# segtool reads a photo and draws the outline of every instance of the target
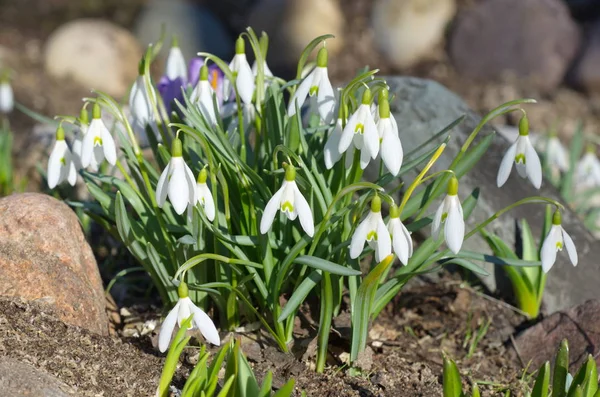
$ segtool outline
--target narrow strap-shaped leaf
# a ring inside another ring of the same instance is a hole
[[[531,396],[532,397],[548,397],[550,378],[550,364],[547,360],[543,366],[539,369]]]
[[[291,397],[294,391],[295,381],[294,379],[290,379],[287,383],[278,390],[273,396],[274,397]]]
[[[340,265],[324,259],[313,256],[304,255],[304,256],[297,257],[293,262],[304,265],[320,270],[328,272],[332,274],[343,276],[357,276],[362,275],[360,271],[344,266]]]
[[[568,343],[567,339],[563,339],[561,343],[556,355],[554,366],[553,378],[552,383],[552,393],[553,397],[565,397],[566,393],[566,388],[568,371],[569,367],[569,350]]]
[[[447,357],[444,357],[443,368],[443,397],[463,397],[461,379],[459,371],[454,361]]]

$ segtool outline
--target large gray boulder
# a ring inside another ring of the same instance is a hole
[[[465,120],[451,131],[452,138],[433,171],[447,168],[470,133],[482,118],[471,110],[461,98],[438,83],[428,80],[400,77],[389,77],[390,93],[398,98],[391,104],[393,113],[397,121],[404,152],[408,153],[462,115],[466,115]],[[570,307],[599,296],[597,288],[600,283],[600,273],[597,268],[597,261],[600,256],[600,245],[571,210],[565,210],[563,214],[563,225],[573,238],[579,254],[579,264],[576,269],[569,263],[565,253],[559,253],[557,262],[548,275],[544,301],[546,311],[552,312]],[[501,188],[496,187],[496,177],[500,162],[510,143],[498,135],[479,164],[460,180],[459,197],[464,200],[475,187],[480,187],[481,191],[478,204],[467,226],[468,231],[500,209],[523,198],[531,196],[545,196],[561,201],[558,192],[545,180],[540,190],[536,190],[529,182],[517,176],[515,169],[506,184]],[[487,229],[497,234],[510,244],[515,245],[515,220],[525,218],[531,227],[535,237],[541,234],[545,206],[530,204],[519,207],[491,223]],[[512,296],[511,287],[499,281],[498,276],[504,274],[500,266],[496,270],[492,264],[485,264],[485,268],[493,274],[482,280],[493,290],[499,288]],[[477,235],[465,242],[463,249],[488,253],[487,243]],[[495,133],[491,126],[487,126],[479,133],[479,138]],[[433,213],[436,208],[435,204],[429,211]]]

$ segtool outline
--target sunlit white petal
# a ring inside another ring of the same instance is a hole
[[[172,334],[178,319],[179,308],[182,302],[178,301],[174,308],[170,311],[165,319],[162,324],[160,330],[158,344],[159,350],[164,353],[168,348],[170,343]]]
[[[265,207],[261,220],[260,229],[261,234],[266,234],[271,227],[278,210],[279,210],[281,203],[281,199],[286,186],[285,180],[281,188],[277,191],[269,201]]]

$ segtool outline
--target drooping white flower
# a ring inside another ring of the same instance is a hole
[[[211,84],[208,78],[208,67],[204,64],[200,70],[200,76],[197,84],[191,95],[190,99],[198,108],[200,112],[209,123],[213,126],[217,124],[217,119],[215,111],[215,106],[213,100],[215,93]]]
[[[540,256],[543,271],[547,273],[555,263],[557,254],[558,251],[562,251],[563,247],[566,247],[568,256],[573,266],[576,266],[578,262],[578,255],[574,244],[570,236],[563,228],[561,224],[561,215],[559,210],[557,209],[553,216],[551,228],[542,245]]]
[[[14,95],[12,87],[7,77],[3,77],[0,81],[0,113],[4,113],[6,114],[12,112],[14,105]]]
[[[379,137],[381,144],[381,158],[385,165],[392,175],[397,176],[400,170],[403,160],[403,151],[400,139],[398,133],[397,125],[393,116],[390,112],[389,103],[387,95],[380,95],[378,108],[379,110],[379,119],[377,123],[377,128]]]
[[[181,50],[178,45],[177,39],[174,36],[173,42],[168,55],[166,63],[165,71],[165,75],[171,80],[175,80],[179,77],[183,83],[187,81],[187,65],[185,59]]]
[[[208,173],[204,167],[200,172],[197,180],[196,189],[196,203],[200,204],[204,209],[206,216],[209,221],[213,221],[216,213],[215,206],[212,194],[206,182],[207,181]]]
[[[129,99],[129,104],[134,126],[138,129],[145,130],[146,126],[154,121],[153,103],[157,103],[156,94],[152,86],[149,91],[144,81],[144,77],[143,70],[140,70],[141,74],[138,76],[131,89]]]
[[[400,212],[397,206],[394,204],[390,209],[390,219],[388,223],[388,230],[391,235],[392,241],[392,247],[394,252],[401,262],[402,264],[406,265],[413,252],[413,242],[409,232],[403,223],[400,218]]]
[[[85,135],[89,127],[89,117],[87,109],[84,106],[81,110],[80,115],[78,122],[79,128],[75,132],[74,139],[72,145],[72,154],[73,162],[77,171],[84,168],[81,162],[81,158],[83,141]],[[97,172],[99,169],[99,164],[97,164],[94,156],[92,156],[90,165],[87,168],[93,172]]]
[[[290,117],[296,114],[296,106],[299,110],[302,107],[308,96],[313,97],[316,95],[318,112],[323,122],[327,125],[331,124],[334,118],[334,113],[336,104],[334,91],[329,79],[327,66],[328,62],[328,56],[326,48],[320,48],[317,58],[317,66],[304,79],[297,88],[289,103],[287,112]]]
[[[546,145],[546,154],[548,166],[552,169],[555,169],[559,171],[564,172],[568,171],[569,166],[569,162],[568,155],[567,151],[558,138],[558,135],[553,134],[549,136]]]
[[[519,135],[516,140],[509,148],[505,154],[500,165],[497,177],[497,186],[500,187],[507,181],[514,163],[518,173],[522,178],[528,178],[536,189],[540,188],[542,180],[542,169],[539,157],[529,139],[529,127],[527,118],[524,115],[519,124]]]
[[[327,141],[324,148],[324,161],[327,169],[331,169],[335,163],[337,163],[342,157],[343,153],[339,151],[339,143],[342,135],[343,127],[342,129],[343,121],[341,118],[338,118],[334,128],[333,128]]]
[[[161,326],[159,334],[158,345],[160,351],[165,352],[168,348],[170,344],[172,335],[176,324],[181,327],[183,321],[190,317],[193,313],[192,323],[190,329],[197,328],[203,336],[208,342],[218,346],[220,345],[220,339],[218,331],[209,316],[192,302],[188,295],[188,288],[185,282],[181,282],[178,287],[178,291],[179,299],[177,303],[168,314]]]
[[[314,223],[311,209],[307,201],[300,191],[295,181],[295,168],[291,165],[285,165],[285,178],[281,187],[268,202],[264,210],[260,225],[260,230],[261,234],[266,234],[270,229],[278,210],[281,210],[292,222],[297,216],[303,229],[311,238],[314,234]]]
[[[156,197],[157,205],[162,208],[168,197],[176,213],[181,215],[189,205],[195,205],[197,197],[196,192],[196,183],[192,172],[185,162],[182,156],[182,144],[180,138],[175,138],[172,145],[172,156],[167,166],[159,178],[156,189]]]
[[[116,146],[112,136],[102,120],[100,106],[94,103],[92,114],[93,118],[83,138],[81,152],[81,167],[86,168],[95,162],[96,165],[100,165],[105,158],[110,165],[115,165],[117,160]]]
[[[456,255],[460,251],[464,239],[465,231],[465,226],[462,207],[458,195],[458,180],[453,176],[448,184],[447,194],[434,216],[432,224],[432,236],[437,241],[442,223],[444,223],[444,236],[446,244],[451,251]]]
[[[268,79],[273,77],[274,76],[269,67],[265,59],[263,66],[264,76]],[[253,75],[256,76],[258,72],[258,66],[255,60],[252,66],[252,67],[252,69]]]
[[[375,258],[377,262],[381,262],[386,257],[391,254],[392,244],[389,231],[383,220],[381,212],[381,199],[376,195],[371,202],[371,208],[369,213],[365,219],[358,225],[352,237],[351,242],[349,247],[350,251],[350,257],[354,259],[359,257],[363,250],[366,242],[375,250]]]
[[[246,57],[245,50],[245,43],[243,38],[239,37],[236,42],[236,53],[229,65],[229,67],[235,78],[235,84],[241,100],[248,106],[252,101],[255,87],[254,75]],[[229,79],[225,79],[224,84],[224,91],[227,99],[230,98],[234,89]]]
[[[578,187],[587,188],[600,186],[600,161],[596,155],[596,149],[593,145],[589,145],[586,152],[578,162],[576,168],[576,182]]]
[[[47,175],[48,187],[52,189],[67,180],[71,186],[75,185],[77,178],[77,174],[71,152],[69,149],[65,140],[65,135],[63,127],[59,126],[56,132],[56,143],[49,157],[47,169]]]
[[[354,114],[351,115],[342,133],[338,148],[340,153],[345,153],[353,142],[355,148],[361,150],[360,164],[361,168],[365,169],[371,159],[375,159],[379,152],[380,141],[379,140],[379,134],[370,109],[371,97],[371,93],[368,88],[363,92],[362,102]]]

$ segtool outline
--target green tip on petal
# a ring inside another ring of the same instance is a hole
[[[243,38],[243,37],[240,36],[236,41],[235,49],[235,53],[238,54],[245,54],[245,42]]]
[[[208,175],[208,170],[207,172],[206,168],[202,168],[198,176],[197,181],[197,182],[202,184],[206,183]]]
[[[64,141],[65,139],[65,132],[63,127],[61,126],[63,125],[59,125],[56,131],[56,140],[59,141]]]
[[[180,299],[186,298],[189,296],[189,292],[188,287],[186,283],[182,281],[179,285],[178,288],[178,295]]]
[[[529,124],[527,116],[524,114],[519,123],[519,135],[522,136],[527,136],[529,133]]]
[[[319,51],[317,57],[317,66],[320,67],[327,67],[328,63],[328,52],[326,48],[322,47]]]
[[[200,72],[200,80],[203,81],[208,81],[208,68],[205,64],[201,67]]]
[[[180,139],[179,138],[175,138],[172,144],[172,149],[171,153],[173,157],[182,157],[182,143]]]
[[[448,184],[447,194],[449,195],[453,195],[453,196],[458,194],[458,185],[459,187],[458,179],[454,176],[453,175]]]
[[[294,181],[295,181],[296,171],[294,166],[285,164],[287,165],[284,165],[285,169],[285,180],[289,182]]]
[[[94,103],[92,111],[92,117],[95,119],[100,119],[101,117],[101,109],[99,104],[98,103]]]
[[[596,152],[596,146],[594,144],[590,143],[589,142],[586,146],[586,151],[587,153],[591,153],[595,154]]]
[[[179,47],[178,37],[177,35],[173,35],[172,38],[171,48],[175,48]]]
[[[381,210],[381,198],[377,195],[375,195],[372,200],[371,203],[371,211],[374,212],[380,212]]]
[[[555,225],[561,225],[561,214],[559,209],[557,209],[554,213],[552,219],[552,224]]]
[[[363,94],[362,99],[362,104],[366,105],[370,105],[371,103],[372,97],[371,90],[368,88],[366,88]]]
[[[390,208],[390,217],[393,218],[399,218],[400,216],[400,211],[398,206],[394,203]]]
[[[89,114],[86,108],[84,107],[83,106],[80,112],[79,120],[82,125],[87,125],[89,122]]]
[[[379,115],[381,119],[389,118],[390,116],[390,109],[389,102],[387,98],[388,97],[381,98],[380,96],[379,107]]]

